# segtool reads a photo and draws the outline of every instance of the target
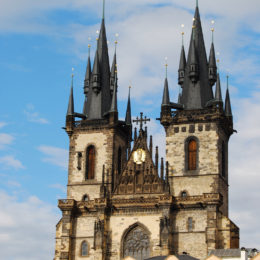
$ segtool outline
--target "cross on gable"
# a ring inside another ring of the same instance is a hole
[[[143,116],[143,112],[140,113],[140,119],[139,117],[135,118],[137,119],[132,121],[138,125],[139,122],[140,124],[140,132],[142,130],[143,126],[143,124],[145,124],[151,120],[145,116],[144,118]]]

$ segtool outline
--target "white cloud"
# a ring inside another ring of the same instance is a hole
[[[42,160],[45,162],[61,167],[61,168],[66,170],[68,166],[68,151],[65,149],[55,147],[51,146],[43,146],[45,145],[38,147],[38,150],[43,153],[46,157],[45,156]]]
[[[28,121],[30,122],[42,124],[49,124],[49,121],[46,119],[42,117],[41,118],[39,114],[36,110],[35,112],[35,108],[32,104],[28,104],[26,107],[25,111],[24,109],[24,113],[26,116]]]
[[[12,135],[4,133],[0,133],[0,150],[4,149],[13,142],[14,138]]]
[[[66,193],[66,187],[64,185],[57,183],[56,184],[52,184],[48,186],[51,188],[56,189],[64,193]]]
[[[1,230],[0,241],[1,259],[10,260],[41,260],[52,259],[54,255],[55,235],[55,226],[58,220],[58,215],[52,206],[40,200],[36,197],[32,196],[25,200],[21,200],[17,197],[11,196],[3,191],[0,190],[0,228]]]
[[[235,122],[234,126],[238,133],[233,135],[230,142],[230,171],[230,214],[241,229],[241,246],[253,247],[260,248],[260,236],[259,232],[260,226],[259,218],[260,212],[259,204],[260,198],[259,186],[260,180],[260,163],[259,158],[260,136],[260,122],[257,115],[260,115],[260,92],[256,93],[253,93],[253,97],[245,99],[237,99],[233,100],[234,108]]]
[[[11,168],[16,170],[23,169],[25,168],[22,163],[22,162],[17,159],[13,158],[15,157],[11,155],[6,156],[0,157],[0,164],[2,164],[4,168]]]
[[[0,122],[0,128],[2,128],[8,124],[5,122]]]

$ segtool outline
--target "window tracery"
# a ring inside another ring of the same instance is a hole
[[[123,257],[129,256],[132,257],[137,260],[142,260],[148,258],[150,255],[150,245],[149,236],[142,227],[138,226],[129,231],[129,232],[124,239],[123,244]]]

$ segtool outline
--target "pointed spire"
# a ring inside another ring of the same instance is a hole
[[[91,74],[91,67],[90,52],[90,43],[88,46],[89,49],[89,53],[87,65],[85,76],[84,85],[84,93],[87,97],[89,90],[90,86]]]
[[[182,44],[182,47],[180,59],[178,74],[179,75],[178,80],[178,84],[181,85],[184,83],[185,72],[186,64],[186,58],[184,46]]]
[[[216,58],[215,53],[214,44],[212,41],[211,47],[209,59],[209,81],[211,86],[213,86],[215,83],[217,79],[217,69]]]
[[[129,87],[128,100],[126,114],[125,119],[126,125],[132,125],[131,112],[131,104],[130,93],[131,87]]]
[[[86,116],[87,118],[87,97],[85,97],[84,102],[84,104],[82,114]]]
[[[74,104],[73,89],[73,81],[74,75],[72,74],[71,88],[69,100],[67,112],[67,116],[73,116],[74,114]]]
[[[164,91],[163,93],[162,106],[169,106],[170,104],[169,91],[168,84],[168,80],[169,79],[165,78]]]
[[[115,80],[115,76],[117,68],[116,69],[117,63],[116,55],[116,51],[115,49],[114,57],[111,69],[110,80],[110,91],[112,96],[113,92]]]
[[[215,100],[218,102],[223,102],[222,97],[221,86],[219,72],[217,75],[216,89],[215,94]]]
[[[225,106],[225,115],[228,117],[232,117],[232,113],[231,104],[229,90],[229,78],[227,75],[227,89],[226,93]]]
[[[99,59],[99,55],[97,50],[96,53],[94,63],[92,75],[92,82],[93,86],[92,86],[94,91],[96,94],[101,90],[100,79],[100,72]]]
[[[115,80],[114,84],[113,93],[111,105],[110,112],[118,112],[117,105],[117,71],[115,71]]]
[[[212,88],[210,86],[208,76],[209,73],[208,68],[208,61],[205,46],[203,33],[201,23],[200,15],[198,6],[196,6],[195,14],[193,20],[192,32],[190,41],[190,45],[189,50],[183,85],[182,102],[184,106],[184,109],[200,109],[205,108],[208,101],[214,99]]]

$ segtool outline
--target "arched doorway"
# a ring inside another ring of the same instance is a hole
[[[128,256],[132,257],[137,260],[143,260],[149,257],[150,255],[150,244],[149,235],[147,231],[141,226],[137,224],[135,226],[131,227],[124,237],[123,242],[123,258]]]

